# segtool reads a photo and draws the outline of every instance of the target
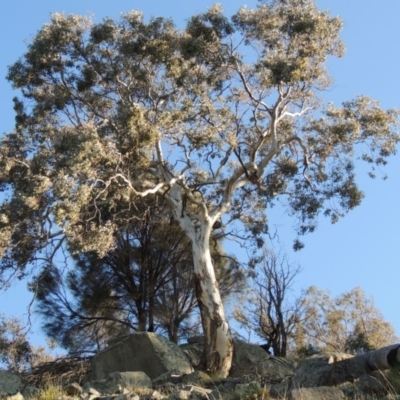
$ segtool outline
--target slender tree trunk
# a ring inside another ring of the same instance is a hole
[[[176,218],[185,233],[192,243],[194,270],[195,289],[201,317],[205,340],[203,358],[205,369],[210,372],[216,373],[222,377],[228,377],[232,363],[233,349],[233,342],[229,326],[226,319],[212,260],[209,245],[212,226],[218,216],[214,216],[214,220],[210,219],[204,207],[202,215],[198,220],[191,219],[185,209],[186,203],[183,198],[181,187],[175,184],[171,189],[169,194]],[[172,178],[165,168],[163,173],[168,181]]]
[[[172,332],[171,337],[172,335],[172,341],[176,343],[178,343],[179,337],[179,325],[181,324],[174,319],[172,325]]]
[[[200,311],[205,338],[204,355],[205,370],[216,373],[223,377],[228,376],[232,362],[233,344],[230,329],[225,317],[223,304],[221,298],[211,258],[209,246],[209,241],[211,229],[210,225],[204,224],[197,228],[195,238],[192,239],[196,293]]]
[[[136,303],[137,310],[138,316],[137,314],[138,322],[138,326],[137,331],[141,332],[145,332],[147,329],[147,310],[144,308],[143,307],[142,301],[140,298]]]
[[[154,332],[155,328],[154,326],[154,322],[155,306],[154,301],[156,293],[155,292],[155,287],[154,281],[152,276],[151,279],[150,277],[151,282],[149,286],[148,307],[149,307],[148,314],[148,326],[147,331],[150,332]]]

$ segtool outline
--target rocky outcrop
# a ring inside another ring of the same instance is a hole
[[[91,370],[87,377],[87,381],[94,380],[99,380],[107,378],[108,374],[114,372],[137,371],[142,371],[152,379],[170,371],[174,371],[178,374],[185,374],[193,372],[193,368],[188,358],[176,344],[169,341],[164,337],[154,333],[144,332],[140,332],[125,337],[115,343],[99,353],[94,357],[91,363]]]
[[[232,367],[230,371],[230,377],[241,377],[245,375],[264,376],[270,382],[280,382],[286,378],[294,375],[295,370],[297,363],[292,360],[276,357],[272,357],[258,345],[250,344],[234,338],[233,343],[233,354]],[[186,353],[195,369],[201,368],[201,364],[203,337],[197,337],[189,340],[188,343],[180,346],[182,350]]]
[[[108,375],[107,379],[95,380],[85,383],[81,391],[87,393],[95,391],[99,393],[108,394],[118,393],[125,389],[131,392],[138,388],[145,389],[152,389],[152,382],[150,378],[143,372],[139,371],[127,371],[125,372],[113,372]],[[70,389],[71,385],[68,386]]]
[[[230,377],[222,379],[199,370],[193,372],[193,369],[198,368],[201,357],[201,339],[193,340],[181,349],[158,335],[145,333],[132,335],[116,342],[105,351],[97,355],[91,362],[92,371],[88,374],[84,382],[70,382],[64,386],[64,396],[58,400],[223,400],[275,399],[296,400],[391,399],[396,399],[395,388],[384,370],[375,370],[378,364],[384,369],[388,366],[398,366],[398,346],[391,346],[382,352],[355,357],[345,354],[322,354],[308,358],[297,363],[287,359],[272,357],[258,346],[235,340],[232,373]],[[22,385],[20,379],[7,373],[7,382],[16,382],[15,386],[7,392],[7,400],[27,400],[29,395],[22,397],[21,392]],[[188,358],[185,354],[189,354],[194,366],[188,366]],[[115,368],[130,368],[130,370],[116,371]],[[372,368],[369,362],[374,359],[380,363],[374,362]],[[123,354],[122,361],[117,359]]]
[[[230,376],[235,377],[240,377],[246,374],[252,373],[261,376],[268,377],[268,382],[280,382],[286,378],[294,375],[296,364],[296,362],[284,358],[272,357],[264,350],[259,346],[241,341],[236,339],[234,342],[234,349],[232,366]]]

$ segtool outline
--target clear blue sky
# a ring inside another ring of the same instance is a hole
[[[360,168],[359,182],[366,195],[362,204],[334,226],[322,218],[316,232],[303,238],[306,246],[301,252],[291,253],[291,247],[294,236],[291,226],[291,221],[282,210],[274,213],[270,221],[281,229],[280,239],[289,253],[290,260],[301,265],[303,269],[297,280],[297,289],[315,285],[322,289],[329,289],[335,295],[360,285],[368,295],[373,295],[376,305],[400,335],[400,319],[398,315],[399,288],[400,284],[399,262],[400,194],[400,153],[383,171],[389,175],[389,180],[370,180]],[[344,21],[343,39],[348,49],[343,59],[330,61],[328,65],[335,82],[331,90],[324,95],[326,100],[336,103],[353,98],[360,93],[378,99],[385,108],[400,107],[400,58],[398,40],[400,36],[400,0],[373,1],[369,0],[316,0],[321,9],[329,9],[333,15],[340,15]],[[178,26],[182,26],[185,20],[193,14],[204,10],[215,2],[210,0],[69,0],[43,0],[38,1],[16,0],[4,2],[0,16],[0,134],[13,128],[12,98],[14,94],[5,78],[7,68],[23,54],[30,39],[48,19],[51,12],[60,12],[82,14],[93,14],[96,20],[109,16],[118,18],[119,14],[134,9],[140,9],[147,15],[172,17]],[[15,315],[25,313],[30,299],[21,283],[17,288],[0,296],[0,312]],[[256,0],[221,0],[227,13],[231,14],[244,4],[251,8],[257,4]]]

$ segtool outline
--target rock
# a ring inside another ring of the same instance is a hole
[[[324,386],[328,379],[331,371],[332,365],[330,365],[328,359],[325,357],[313,356],[303,360],[299,363],[294,375],[292,379],[292,387],[296,388],[311,387]]]
[[[269,392],[271,397],[274,398],[282,399],[286,398],[287,395],[291,387],[292,387],[291,382],[291,377],[289,377],[284,379],[284,380],[280,382],[275,384],[269,385]]]
[[[355,387],[357,391],[365,394],[369,394],[374,396],[380,398],[386,395],[390,391],[390,387],[388,384],[388,382],[383,379],[383,376],[374,376],[369,374],[365,374],[360,377],[355,383]]]
[[[4,397],[4,399],[2,396],[2,399],[7,400],[24,400],[24,396],[19,392],[16,393],[16,394]]]
[[[24,396],[24,399],[28,399],[36,397],[38,397],[39,393],[40,392],[38,388],[30,385],[26,386],[25,386],[22,391],[22,395]]]
[[[57,397],[57,399],[55,400],[77,400],[77,397],[73,396],[60,396],[62,397]],[[95,399],[90,399],[93,400]]]
[[[130,393],[125,393],[127,394],[122,394],[117,396],[112,399],[114,400],[140,400],[140,397],[138,395]]]
[[[179,346],[181,350],[185,353],[194,369],[198,369],[201,368],[202,357],[203,353],[203,345],[202,343],[194,342],[195,343],[190,343],[184,344]]]
[[[152,382],[150,378],[144,372],[140,371],[129,371],[125,372],[116,372],[109,374],[109,377],[112,381],[114,385],[119,385],[127,389],[138,388],[136,387],[145,388],[152,388]]]
[[[241,399],[259,399],[265,398],[267,393],[267,389],[266,388],[261,386],[258,382],[254,381],[253,382],[242,384],[237,384],[234,391],[235,395],[239,397]]]
[[[0,371],[0,399],[7,398],[11,398],[16,395],[15,400],[20,396],[23,398],[21,393],[23,385],[21,378],[17,375],[8,371]]]
[[[316,388],[300,388],[294,389],[290,392],[289,399],[292,400],[341,400],[345,399],[345,395],[339,388],[331,387],[318,387]]]
[[[209,400],[209,395],[213,392],[211,391],[213,390],[202,387],[194,385],[191,385],[187,386],[183,386],[183,390],[188,391],[191,393],[191,398],[195,398],[200,399]]]
[[[271,357],[260,347],[235,340],[232,376],[223,379],[198,371],[194,372],[182,350],[173,344],[155,334],[140,334],[126,337],[116,342],[108,350],[114,354],[96,358],[92,365],[96,373],[89,374],[83,387],[74,382],[64,388],[66,394],[56,400],[163,400],[268,399],[316,400],[373,399],[399,400],[394,389],[397,385],[396,369],[400,350],[397,346],[375,353],[375,357],[385,353],[395,359],[394,370],[388,373],[380,370],[373,371],[367,361],[369,356],[352,356],[344,354],[321,354],[308,358],[297,363],[290,359]],[[0,371],[0,400],[26,400],[37,395],[38,389],[23,384],[19,376],[6,371]],[[135,360],[131,367],[125,359],[125,368],[136,368],[133,370],[106,372],[111,367],[115,368],[116,362],[113,358],[122,354]],[[153,378],[137,368],[143,368],[158,374]],[[385,367],[394,361],[388,358],[379,364]],[[188,346],[201,346],[201,340],[197,340]],[[89,380],[90,376],[97,376],[102,378]],[[157,365],[160,361],[162,368]]]
[[[230,377],[240,377],[244,375],[253,374],[263,376],[266,381],[274,382],[280,382],[289,376],[293,376],[294,374],[296,363],[287,359],[276,357],[272,357],[264,350],[260,346],[243,342],[243,341],[235,339],[234,342],[233,357],[232,368],[230,372]]]
[[[263,348],[258,345],[248,343],[234,338],[233,343],[233,355],[232,366],[229,377],[239,377],[252,374],[261,375],[268,381],[275,382],[279,382],[289,376],[293,376],[296,364],[296,362],[283,358],[275,357],[271,357]],[[181,345],[180,348],[186,353],[190,360],[192,366],[196,369],[200,369],[203,351],[204,337],[195,337],[188,339],[188,344]]]
[[[192,373],[185,375],[182,378],[182,383],[187,385],[190,384],[194,384],[194,385],[198,384],[202,384],[202,383],[211,381],[211,379],[209,375],[204,372],[200,371],[196,371]]]
[[[303,387],[333,386],[346,382],[353,382],[354,380],[368,372],[368,366],[363,359],[349,355],[339,354],[334,354],[332,355],[318,355],[310,357],[300,362],[292,380],[292,387],[296,388]]]
[[[84,385],[83,390],[83,397],[85,400],[89,400],[96,399],[101,396],[101,393],[94,388],[93,387],[92,388],[90,383],[88,383]]]
[[[136,393],[138,391],[147,393],[152,387],[152,383],[149,377],[144,372],[138,371],[126,371],[124,372],[118,372],[110,373],[108,379],[97,380],[85,383],[83,390],[86,392],[93,390],[98,393],[113,394],[122,394],[132,392]]]
[[[148,375],[152,380],[166,372],[172,370],[179,371],[180,374],[185,374],[193,372],[193,369],[188,358],[182,350],[175,344],[169,341],[164,337],[154,333],[144,332],[140,332],[128,336],[117,342],[96,355],[92,360],[91,365],[91,370],[85,380],[87,381],[105,379],[109,373],[115,372],[134,371],[142,371]]]
[[[169,398],[171,400],[210,400],[210,395],[212,392],[212,390],[203,388],[204,387],[192,386],[184,386],[184,387],[171,395]]]
[[[191,395],[190,391],[180,390],[178,390],[178,391],[174,393],[170,396],[169,397],[170,400],[189,400]]]
[[[328,386],[334,385],[338,385],[345,382],[352,382],[361,376],[369,372],[368,366],[362,358],[356,357],[351,357],[351,358],[332,363],[332,367],[330,375],[326,384]]]
[[[74,396],[66,396],[68,395],[64,396],[64,395],[60,397],[56,397],[58,398],[55,400],[76,400],[78,399]]]
[[[152,380],[153,387],[154,386],[163,385],[167,383],[170,383],[175,384],[182,383],[182,375],[180,375],[178,371],[169,371],[165,373]]]
[[[230,372],[230,376],[236,377],[248,374],[257,372],[259,366],[263,365],[270,358],[269,354],[262,349],[257,345],[250,344],[240,340],[235,339],[233,347],[233,354],[232,367]]]
[[[162,400],[167,398],[167,396],[162,394],[156,390],[155,390],[143,397],[145,398],[143,399],[148,400]]]
[[[69,396],[78,396],[83,392],[83,388],[77,383],[71,383],[64,388],[65,393]]]
[[[159,391],[163,394],[167,395],[168,396],[176,392],[178,386],[173,383],[169,382],[167,382],[164,384],[155,386],[155,390],[156,388],[158,392]]]

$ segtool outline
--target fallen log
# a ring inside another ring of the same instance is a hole
[[[377,350],[372,351],[333,363],[327,381],[331,384],[336,385],[345,382],[350,382],[365,374],[378,370],[383,371],[400,365],[400,344],[395,344],[393,345],[387,346]]]
[[[389,346],[357,356],[355,357],[365,357],[367,364],[371,371],[376,370],[384,370],[389,369],[393,367],[400,366],[400,344],[395,344]]]
[[[347,382],[353,382],[362,376],[377,370],[383,371],[400,365],[400,344],[396,344],[355,356],[343,354],[335,354],[328,358],[315,356],[302,361],[296,371],[292,381],[293,387],[305,387],[328,386],[338,385]]]

